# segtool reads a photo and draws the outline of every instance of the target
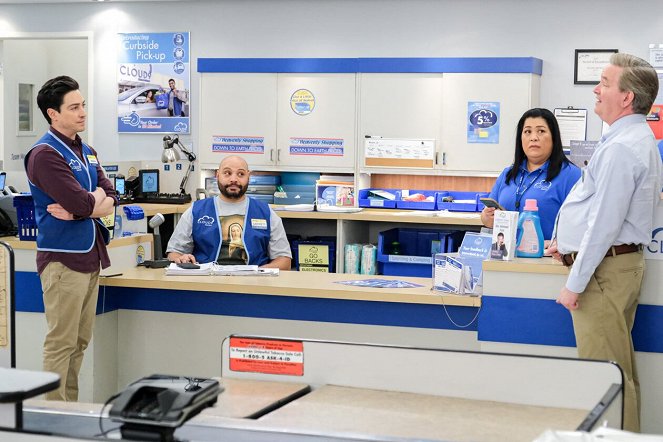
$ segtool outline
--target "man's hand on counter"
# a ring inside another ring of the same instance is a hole
[[[175,252],[170,252],[167,256],[168,260],[169,260],[176,263],[197,263],[195,256],[191,254],[182,254]]]
[[[560,262],[562,261],[561,254],[558,252],[556,240],[552,240],[546,247],[544,251],[544,256],[550,256],[554,259]]]

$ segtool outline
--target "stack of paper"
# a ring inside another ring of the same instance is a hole
[[[237,276],[248,275],[254,275],[258,273],[258,265],[219,265],[215,264],[212,270],[212,275],[233,275]]]
[[[213,264],[211,275],[243,276],[279,276],[279,268],[261,268],[256,265],[221,265]]]
[[[169,276],[186,275],[192,276],[209,275],[246,276],[278,276],[280,272],[278,268],[261,268],[256,265],[219,265],[215,263],[211,263],[199,264],[200,269],[186,269],[179,267],[176,263],[172,263],[165,270],[165,274]]]
[[[477,287],[482,285],[482,261],[490,258],[491,244],[491,235],[467,231],[458,252],[455,256],[439,253],[434,255],[433,290],[463,294],[477,293]]]
[[[212,269],[215,264],[213,263],[199,264],[200,268],[196,269],[187,269],[179,267],[176,263],[172,263],[165,269],[165,273],[167,276],[186,275],[212,275]]]

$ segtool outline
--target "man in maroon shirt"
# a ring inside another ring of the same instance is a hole
[[[74,401],[78,400],[78,376],[84,353],[91,339],[97,304],[99,270],[111,266],[106,244],[108,232],[98,219],[113,213],[117,200],[112,184],[106,177],[93,149],[85,144],[77,134],[85,130],[86,120],[85,102],[74,79],[63,76],[48,80],[38,93],[37,104],[50,125],[48,132],[26,153],[25,166],[35,204],[35,214],[38,227],[37,250],[37,268],[41,281],[48,329],[43,348],[44,370],[58,373],[61,377],[61,387],[47,394],[47,399]]]

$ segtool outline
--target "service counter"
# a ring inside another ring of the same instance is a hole
[[[114,243],[134,251],[132,256],[112,259],[123,266],[120,276],[105,278],[100,289],[97,321],[93,343],[87,352],[81,379],[81,400],[101,402],[131,381],[152,373],[193,374],[210,377],[220,375],[221,339],[232,334],[282,336],[420,347],[576,357],[575,342],[570,314],[555,301],[569,270],[549,258],[484,263],[483,297],[441,296],[429,291],[430,279],[386,277],[419,283],[423,287],[404,289],[368,289],[338,284],[337,281],[368,278],[360,275],[284,272],[278,277],[166,277],[161,270],[133,268],[138,239],[126,238]],[[659,380],[663,360],[663,247],[657,236],[663,229],[657,228],[646,252],[647,268],[633,334],[642,385],[642,427],[645,432],[663,433],[663,422],[659,420],[657,403],[663,402],[663,381]],[[34,270],[34,245],[12,244],[18,255],[32,255],[17,260],[17,359],[19,368],[36,369],[41,368],[41,347],[45,330],[39,280]],[[333,222],[364,223],[339,219],[339,214],[318,214],[314,216],[333,216]],[[366,217],[383,216],[366,210]]]
[[[244,441],[357,440],[531,441],[547,429],[588,431],[605,423],[616,429],[621,426],[621,373],[615,365],[607,362],[572,359],[371,345],[366,344],[249,336],[232,336],[223,341],[221,383],[224,389],[213,407],[204,410],[175,432],[177,439],[207,441],[230,440]],[[117,424],[99,417],[100,405],[29,400],[26,404],[25,429],[54,432],[86,438],[98,433],[101,419],[110,439],[118,438]],[[578,381],[578,385],[567,382],[571,376]]]
[[[556,303],[556,299],[567,278],[569,270],[560,263],[548,257],[538,259],[516,259],[512,262],[500,261],[484,261],[484,282],[481,311],[478,321],[478,338],[482,351],[534,354],[552,356],[577,357],[576,345],[571,315],[564,307]],[[659,404],[663,401],[663,380],[660,375],[663,364],[663,293],[661,286],[663,275],[663,255],[655,229],[652,242],[645,250],[646,269],[633,331],[632,333],[641,385],[642,404],[641,421],[643,432],[663,434],[663,422],[660,418]]]

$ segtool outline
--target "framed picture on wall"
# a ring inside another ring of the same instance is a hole
[[[19,136],[24,135],[34,135],[34,105],[35,101],[34,96],[34,84],[18,83],[18,90],[17,127],[17,133]]]
[[[618,52],[618,49],[575,49],[574,72],[574,84],[590,84],[594,85],[600,82],[601,74],[603,69],[609,62],[611,55]]]

